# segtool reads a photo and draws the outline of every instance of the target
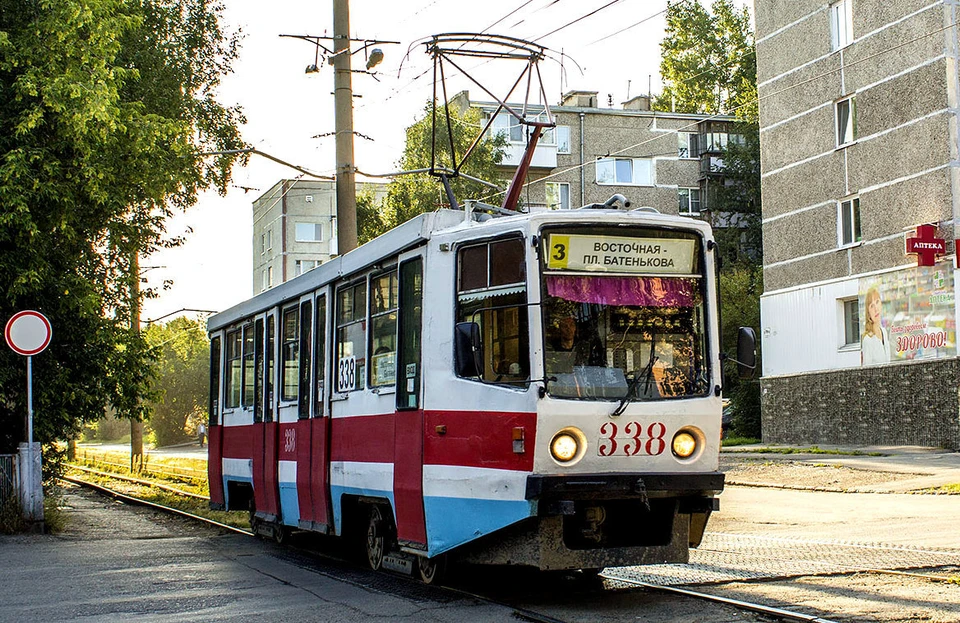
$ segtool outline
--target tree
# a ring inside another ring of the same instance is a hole
[[[436,116],[436,142],[433,142],[432,121],[434,117],[433,104],[428,102],[424,110],[425,115],[407,128],[404,153],[397,165],[402,172],[430,168],[432,145],[436,145],[436,167],[452,168],[449,133],[444,115],[449,111],[456,154],[457,164],[483,126],[479,110],[472,108],[461,111],[458,107],[437,105]],[[399,176],[390,185],[385,202],[389,220],[395,227],[424,212],[430,212],[449,204],[439,178],[425,174]],[[494,183],[500,180],[502,174],[498,167],[503,158],[507,140],[501,133],[483,138],[463,166],[462,171],[474,177]],[[462,177],[450,178],[451,187],[458,201],[482,197],[494,192],[489,187]]]
[[[737,332],[740,326],[760,327],[759,298],[762,293],[762,248],[759,138],[755,46],[747,9],[736,10],[731,0],[716,0],[708,11],[697,1],[670,3],[667,13],[667,33],[662,44],[661,74],[664,84],[663,92],[654,102],[654,109],[703,114],[734,114],[739,121],[731,125],[729,135],[741,140],[729,140],[722,154],[723,177],[712,182],[718,190],[710,199],[710,215],[723,260],[720,276],[721,312],[721,350],[731,354],[736,352]],[[739,379],[734,363],[725,365],[725,391],[734,406],[734,433],[739,436],[760,437],[760,406],[758,381]]]
[[[696,0],[669,4],[666,16],[666,34],[661,44],[661,77],[664,84],[662,94],[655,99],[653,108],[657,110],[708,114],[733,113],[745,104],[756,106],[756,64],[754,40],[746,7],[738,11],[731,0],[714,0],[710,13]],[[747,113],[745,119],[752,116]]]
[[[151,325],[145,332],[146,341],[157,353],[158,361],[155,386],[159,396],[152,402],[149,424],[158,445],[164,446],[187,440],[193,427],[203,416],[206,411],[209,394],[209,363],[210,351],[204,322],[185,318],[178,318],[164,325]]]
[[[386,209],[382,202],[377,200],[373,192],[360,192],[357,196],[356,206],[357,210],[358,236],[358,243],[363,244],[390,230],[394,225],[391,215]]]
[[[50,317],[55,335],[48,350],[34,358],[36,439],[44,443],[76,434],[84,422],[98,420],[109,404],[123,417],[138,419],[146,416],[152,358],[136,321],[140,301],[138,259],[159,247],[179,243],[165,236],[164,223],[173,211],[191,206],[199,190],[211,186],[225,189],[232,161],[230,156],[204,160],[198,152],[240,148],[240,111],[217,104],[214,97],[218,81],[237,54],[237,38],[220,30],[221,3],[209,0],[0,0],[0,223],[0,317],[7,318],[19,309],[36,308]],[[0,452],[9,451],[22,439],[26,409],[23,359],[4,348],[0,353]]]

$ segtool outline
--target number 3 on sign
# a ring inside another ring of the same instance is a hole
[[[356,386],[356,358],[351,356],[340,359],[338,363],[337,388],[337,392],[345,392],[352,391]]]

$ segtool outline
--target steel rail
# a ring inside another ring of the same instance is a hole
[[[68,476],[59,476],[60,479],[73,484],[90,488],[119,500],[129,503],[143,506],[202,522],[218,528],[249,536],[255,536],[252,532],[197,515],[172,507],[151,502],[115,491],[106,487]]]
[[[649,589],[692,597],[708,601],[729,605],[734,607],[759,613],[796,621],[803,621],[809,623],[839,623],[833,620],[784,609],[767,606],[760,604],[733,599],[676,587],[658,585],[606,575],[601,573],[600,576],[611,581],[621,582]]]
[[[209,501],[209,496],[205,496],[185,491],[159,483],[135,478],[114,473],[101,471],[79,465],[69,464],[70,468],[119,480],[156,488],[176,494],[206,501]]]
[[[218,528],[230,531],[247,536],[256,536],[253,532],[248,531],[178,509],[164,505],[158,504],[127,495],[97,484],[67,476],[61,476],[60,479],[80,486],[87,487],[114,498],[129,503],[139,505],[202,522]],[[530,621],[538,623],[566,623],[565,621],[506,603],[494,600],[485,596],[446,586],[436,586],[438,590],[448,591],[511,609],[515,617],[521,620]],[[312,554],[343,562],[341,559],[317,552],[308,550]],[[415,581],[399,574],[397,577],[411,581]]]

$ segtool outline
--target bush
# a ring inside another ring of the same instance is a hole
[[[760,392],[760,381],[753,380],[751,381],[742,381],[732,390],[730,398],[733,409],[733,419],[731,435],[736,437],[762,439]]]

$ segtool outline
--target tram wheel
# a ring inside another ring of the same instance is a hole
[[[377,571],[381,569],[384,557],[388,544],[388,526],[380,506],[375,505],[370,507],[365,544],[366,556],[368,564],[372,570]]]
[[[253,532],[255,536],[260,536],[258,529],[260,521],[256,514],[256,508],[255,504],[253,500],[251,500],[248,505],[249,519],[249,524],[251,532]]]
[[[445,556],[441,555],[433,558],[427,558],[426,556],[418,557],[417,562],[417,567],[420,578],[424,583],[430,585],[439,584],[443,582],[447,574],[447,560]]]
[[[291,530],[288,526],[280,525],[275,525],[273,528],[273,537],[275,542],[280,545],[283,545],[289,542],[291,534]]]

